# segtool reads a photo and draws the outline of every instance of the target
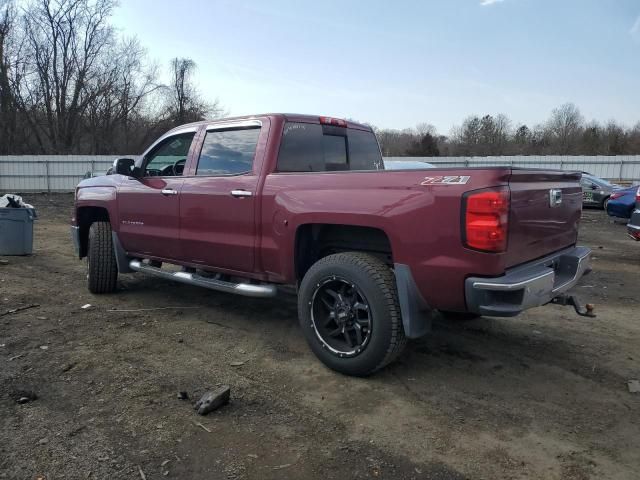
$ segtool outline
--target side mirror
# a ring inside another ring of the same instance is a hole
[[[593,184],[591,186],[592,191],[593,190],[597,190],[600,188],[597,185]]]
[[[135,164],[134,159],[128,158],[117,158],[113,164],[113,172],[117,174],[128,176],[134,176]]]

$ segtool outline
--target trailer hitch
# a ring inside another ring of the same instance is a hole
[[[552,303],[565,306],[569,305],[574,307],[575,310],[578,315],[592,318],[596,317],[594,310],[595,306],[589,302],[583,306],[579,299],[575,295],[561,294],[552,299],[551,302]]]

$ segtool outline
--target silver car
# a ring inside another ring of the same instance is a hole
[[[606,209],[609,198],[612,192],[621,189],[621,186],[611,183],[601,178],[583,172],[581,183],[583,195],[583,206],[591,206]]]

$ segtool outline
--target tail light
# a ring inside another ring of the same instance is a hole
[[[636,192],[636,194],[635,201],[639,209],[640,207],[640,186]]]
[[[341,127],[347,127],[347,123],[346,120],[337,118],[322,116],[320,118],[319,116],[320,123],[324,125],[329,125]]]
[[[508,188],[480,190],[466,193],[463,197],[463,242],[467,247],[477,250],[496,253],[506,251],[508,235],[508,227],[510,192]]]
[[[610,195],[609,199],[612,200],[614,200],[624,195],[623,193],[618,192],[614,192]]]

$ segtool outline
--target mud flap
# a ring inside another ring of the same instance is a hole
[[[394,270],[405,336],[408,338],[418,338],[430,332],[432,324],[432,318],[434,314],[434,310],[430,308],[420,293],[412,276],[411,271],[408,265],[395,263]]]
[[[134,271],[129,266],[130,259],[127,257],[126,252],[122,246],[117,235],[117,233],[112,231],[112,239],[117,267],[119,273],[133,273]]]

